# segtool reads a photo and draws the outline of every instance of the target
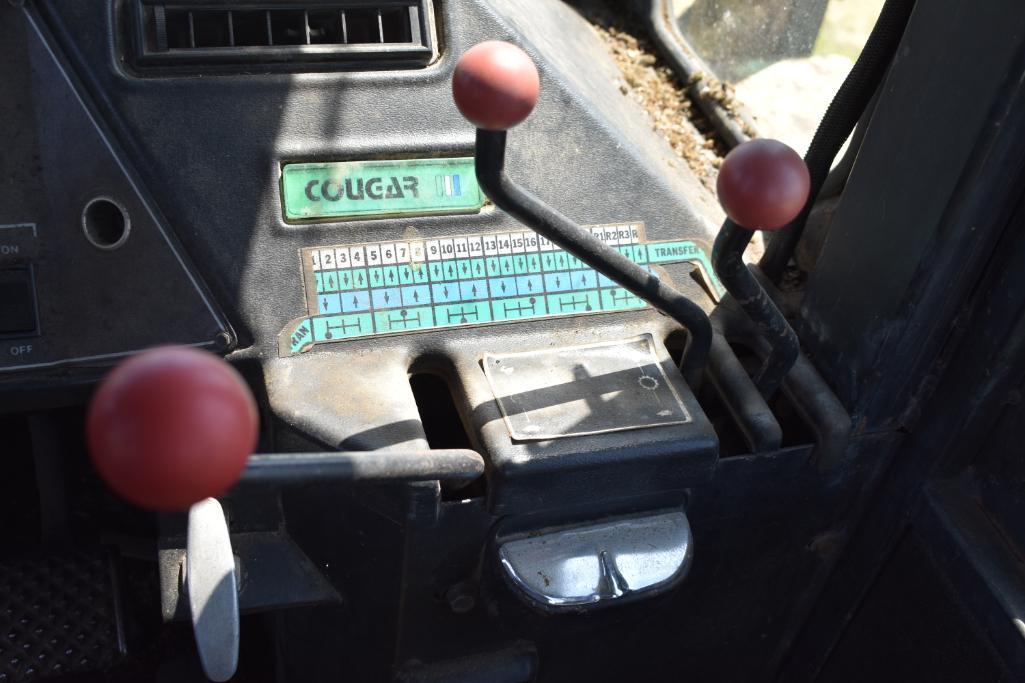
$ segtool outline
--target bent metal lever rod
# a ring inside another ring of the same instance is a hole
[[[712,253],[713,267],[725,287],[768,341],[772,349],[754,378],[758,390],[767,400],[775,393],[799,355],[799,341],[791,326],[743,261],[743,253],[756,230],[776,230],[786,225],[801,212],[809,194],[810,178],[807,166],[796,152],[783,143],[768,139],[758,139],[743,143],[730,152],[723,161],[717,181],[717,195],[728,217],[716,238]]]
[[[681,362],[681,370],[686,380],[696,387],[707,360],[712,342],[712,326],[704,311],[678,291],[651,274],[528,191],[518,186],[505,175],[506,130],[523,121],[533,109],[539,93],[539,76],[535,65],[527,54],[512,44],[500,41],[489,41],[474,46],[461,57],[453,76],[453,96],[460,111],[476,128],[476,174],[482,189],[498,207],[679,323],[688,331],[690,337]]]

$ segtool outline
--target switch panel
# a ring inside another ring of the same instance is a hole
[[[0,269],[0,335],[19,336],[31,336],[36,334],[38,327],[35,292],[31,267],[12,268]]]

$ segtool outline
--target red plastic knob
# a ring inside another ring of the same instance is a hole
[[[143,507],[168,511],[184,509],[205,498],[221,494],[236,482],[256,444],[258,432],[258,415],[255,402],[245,382],[229,364],[210,353],[187,347],[158,347],[139,354],[121,363],[105,377],[92,399],[87,418],[87,440],[94,465],[107,484],[124,498]]]
[[[474,46],[461,57],[454,72],[452,86],[454,100],[462,115],[477,127],[494,131],[506,130],[522,122],[531,113],[539,97],[540,83],[538,71],[532,59],[519,47],[505,41],[487,41]]]
[[[810,188],[810,176],[805,162],[793,149],[781,142],[770,139],[754,139],[739,145],[726,156],[721,166],[717,181],[718,198],[727,216],[740,226],[753,230],[776,230],[786,225],[799,215],[808,199]]]

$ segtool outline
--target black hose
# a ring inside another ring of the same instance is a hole
[[[864,138],[867,126],[864,118],[855,128],[850,138],[850,144],[843,157],[832,166],[819,192],[818,201],[839,196],[842,192],[849,177],[860,146]]]
[[[811,178],[811,188],[807,202],[801,213],[786,226],[774,234],[759,264],[760,268],[771,281],[778,283],[800,239],[812,207],[817,199],[835,157],[861,117],[880,84],[891,62],[903,35],[916,0],[887,0],[862,51],[847,77],[830,104],[817,129],[805,158]]]
[[[703,309],[655,275],[651,274],[615,249],[510,180],[504,173],[506,140],[506,132],[477,129],[476,142],[476,173],[481,187],[495,205],[621,286],[679,323],[687,330],[689,337],[680,366],[681,372],[694,389],[698,386],[710,351],[713,333],[710,321]]]

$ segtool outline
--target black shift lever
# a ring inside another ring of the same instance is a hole
[[[474,46],[461,57],[453,76],[453,97],[462,114],[477,127],[476,144],[476,172],[481,188],[496,205],[560,247],[682,325],[690,335],[681,363],[681,371],[691,385],[696,386],[707,361],[712,339],[712,327],[705,312],[681,293],[594,236],[588,231],[509,179],[504,172],[506,131],[524,120],[531,113],[538,98],[540,83],[537,69],[530,57],[518,47],[503,41],[490,41]]]
[[[723,162],[717,181],[717,193],[728,218],[722,227],[713,247],[712,258],[713,265],[723,284],[770,344],[771,351],[753,379],[763,397],[771,398],[799,356],[799,339],[783,315],[743,261],[743,253],[756,230],[773,231],[785,226],[801,212],[807,200],[810,189],[810,176],[806,165],[799,155],[787,145],[775,140],[759,139],[743,143],[730,152]]]

